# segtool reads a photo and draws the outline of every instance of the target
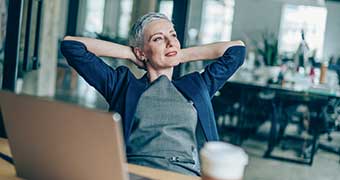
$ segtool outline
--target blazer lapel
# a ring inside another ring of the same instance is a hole
[[[125,118],[124,131],[124,137],[127,138],[129,137],[132,129],[133,123],[133,116],[136,110],[136,105],[137,107],[138,100],[146,87],[147,87],[148,81],[147,76],[145,75],[140,79],[136,80],[136,82],[130,83],[129,87],[127,89],[127,93],[125,101],[125,109],[124,116],[126,119]],[[125,139],[126,143],[128,139]]]

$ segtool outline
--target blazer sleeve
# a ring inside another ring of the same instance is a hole
[[[214,95],[226,82],[236,71],[243,63],[245,58],[246,50],[247,49],[243,46],[232,46],[225,51],[224,54],[215,61],[207,66],[201,74],[201,76],[204,82],[208,89],[211,99]]]
[[[61,44],[61,51],[70,66],[74,68],[79,74],[81,76],[92,86],[100,93],[104,96],[105,99],[109,102],[117,91],[126,81],[126,77],[128,77],[129,72],[128,68],[124,67],[120,67],[116,69],[114,69],[101,60],[101,59],[94,54],[88,51],[86,47],[83,43],[76,41],[68,40],[64,40]]]

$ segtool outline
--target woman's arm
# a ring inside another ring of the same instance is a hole
[[[184,49],[181,52],[183,58],[182,62],[187,62],[201,60],[217,59],[205,67],[204,72],[200,73],[201,77],[205,84],[208,90],[210,97],[212,98],[217,90],[219,90],[225,83],[237,70],[243,63],[245,58],[246,50],[244,43],[241,41],[232,41],[228,42],[221,42]]]
[[[121,45],[116,44],[98,40],[87,38],[78,37],[74,37],[66,36],[64,41],[61,42],[60,50],[66,59],[69,65],[75,69],[78,73],[81,76],[92,86],[99,92],[103,95],[109,103],[128,82],[129,78],[133,76],[127,67],[121,66],[117,68],[113,68],[107,64],[101,59],[97,55],[128,59],[128,49]],[[123,51],[118,53],[117,49]],[[124,49],[127,50],[123,53]],[[106,51],[101,50],[105,49]]]
[[[65,35],[64,40],[68,40],[77,41],[82,43],[86,46],[87,50],[91,52],[97,56],[104,57],[109,57],[123,59],[132,61],[133,63],[142,68],[144,66],[143,62],[139,61],[136,57],[131,48],[128,46],[118,44],[102,40],[95,39],[83,37],[66,36]]]
[[[227,49],[233,46],[245,46],[243,42],[241,41],[229,41],[227,42],[220,42],[209,44],[194,47],[186,48],[181,50],[181,63],[184,63],[193,61],[204,60],[208,60],[217,59],[217,58],[222,56]]]

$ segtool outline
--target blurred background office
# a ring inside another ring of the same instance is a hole
[[[107,105],[104,99],[72,69],[67,64],[59,49],[60,43],[65,35],[86,36],[126,44],[130,27],[137,18],[150,11],[162,12],[172,18],[182,47],[186,47],[213,42],[239,39],[245,42],[248,50],[245,64],[213,98],[213,103],[220,136],[222,140],[242,146],[250,155],[250,164],[247,169],[245,179],[338,179],[340,175],[340,88],[339,84],[340,66],[340,0],[0,0],[0,82],[2,89],[74,103],[86,107],[107,110]],[[194,71],[200,71],[209,63],[193,62],[179,65],[175,70],[175,77]],[[114,67],[127,65],[138,78],[145,72],[127,61],[118,61],[108,58],[102,60]],[[6,136],[2,123],[0,123],[0,136]]]

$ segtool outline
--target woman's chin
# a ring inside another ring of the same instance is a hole
[[[179,65],[179,62],[170,62],[172,63],[168,63],[162,67],[169,68],[173,68],[178,65]]]
[[[173,68],[174,67],[177,66],[181,63],[178,63],[174,64]]]
[[[177,66],[178,64],[179,66],[179,63],[176,63],[169,65],[169,68],[173,68]]]
[[[180,64],[180,62],[176,60],[177,61],[172,61],[171,66],[174,67]]]

